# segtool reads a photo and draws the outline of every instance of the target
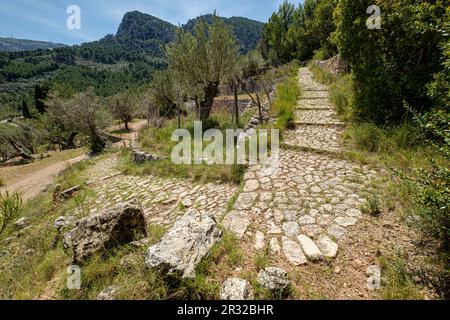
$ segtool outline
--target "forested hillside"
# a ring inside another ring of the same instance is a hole
[[[44,93],[54,87],[67,96],[82,91],[91,86],[95,89],[96,94],[106,97],[131,88],[136,88],[149,83],[154,72],[165,68],[164,46],[174,40],[176,27],[169,23],[150,15],[135,11],[125,15],[116,35],[107,35],[101,40],[76,46],[59,48],[52,50],[42,50],[15,52],[0,52],[0,119],[22,114],[22,110],[37,107],[38,101],[35,96],[39,94],[39,87],[47,88]],[[263,23],[258,22],[244,18],[234,17],[229,19],[223,18],[226,23],[232,27],[239,44],[241,52],[246,52],[255,48],[262,35]],[[189,21],[183,28],[191,32],[193,23],[199,19],[204,19],[210,23],[213,15],[208,15]]]
[[[16,52],[17,51],[27,51],[43,49],[52,49],[64,47],[67,45],[60,44],[44,41],[37,41],[20,39],[12,38],[0,38],[0,51]]]

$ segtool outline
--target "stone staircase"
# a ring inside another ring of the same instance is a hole
[[[306,68],[301,68],[299,72],[299,83],[302,89],[302,97],[299,101],[296,113],[296,129],[285,133],[284,146],[280,153],[280,161],[272,167],[251,166],[245,177],[244,191],[237,200],[233,210],[224,218],[223,225],[235,234],[243,242],[243,246],[251,248],[250,254],[256,254],[268,247],[274,261],[285,261],[286,265],[281,263],[280,267],[294,267],[312,262],[335,258],[338,254],[340,240],[344,239],[349,228],[356,225],[363,215],[359,208],[366,202],[365,196],[370,189],[370,183],[377,173],[364,166],[341,159],[335,154],[342,152],[342,134],[345,124],[338,120],[334,106],[329,101],[328,88],[314,81],[312,73]]]

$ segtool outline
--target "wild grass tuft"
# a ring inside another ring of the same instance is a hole
[[[0,194],[0,235],[4,231],[7,226],[12,222],[12,220],[18,217],[22,214],[23,210],[23,201],[20,195],[16,193],[12,194],[7,191]]]

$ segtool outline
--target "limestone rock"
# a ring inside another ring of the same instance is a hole
[[[270,241],[270,250],[272,254],[276,254],[280,253],[281,249],[279,242],[277,238],[272,238]]]
[[[299,226],[297,222],[287,222],[283,224],[283,229],[286,235],[288,236],[295,237],[299,234],[300,230]]]
[[[103,301],[109,301],[116,300],[116,295],[119,288],[118,286],[111,286],[107,288],[100,292],[96,299],[96,300]]]
[[[260,285],[265,288],[273,291],[284,290],[288,289],[290,285],[290,282],[286,271],[282,269],[273,267],[269,267],[264,270],[261,270],[258,276],[257,280]]]
[[[339,217],[335,219],[336,223],[343,227],[353,226],[357,223],[358,219],[353,217]]]
[[[322,253],[313,240],[308,237],[304,235],[299,235],[298,239],[302,247],[304,252],[309,260],[314,261],[318,261],[323,260],[323,256],[324,257]]]
[[[282,241],[283,247],[283,251],[288,261],[295,266],[297,266],[302,265],[307,263],[307,260],[299,244],[291,240],[287,237],[283,237]]]
[[[136,205],[132,203],[127,203],[118,206],[110,210],[105,211],[93,216],[87,217],[77,222],[75,228],[64,235],[64,247],[73,251],[73,262],[81,262],[94,253],[110,249],[114,247],[130,243],[135,240],[136,235],[146,235],[146,224],[143,211]]]
[[[300,218],[299,219],[299,223],[302,225],[310,225],[315,223],[316,222],[314,218],[308,215],[306,215]]]
[[[54,227],[59,231],[75,223],[75,217],[73,216],[61,216],[57,218],[54,223]]]
[[[228,213],[226,217],[224,219],[222,223],[225,229],[233,233],[238,239],[242,239],[245,234],[250,223],[250,220],[249,215],[243,212],[237,211],[233,211],[229,213]]]
[[[245,184],[244,188],[244,192],[250,192],[255,191],[259,188],[259,184],[257,180],[248,180]]]
[[[257,233],[256,231],[255,242],[255,247],[254,245],[255,250],[259,251],[264,249],[265,245],[265,238],[263,233],[259,231]]]
[[[324,256],[330,258],[335,258],[337,254],[338,250],[338,245],[325,235],[322,235],[317,242],[317,244],[322,252],[323,252]]]
[[[221,300],[253,300],[254,298],[253,292],[250,283],[246,280],[241,279],[237,278],[228,278],[223,284],[221,288]]]
[[[157,244],[149,248],[145,261],[146,266],[152,268],[158,268],[170,274],[178,272],[185,278],[191,278],[195,276],[195,268],[208,253],[211,248],[221,237],[222,233],[217,227],[217,223],[212,215],[203,213],[196,210],[189,210],[169,231]]]
[[[14,223],[14,227],[19,230],[23,229],[27,227],[29,223],[28,219],[25,217],[24,217],[20,219],[15,222]]]
[[[342,227],[338,225],[333,225],[328,228],[327,233],[333,237],[339,240],[341,238],[345,235],[347,231]]]

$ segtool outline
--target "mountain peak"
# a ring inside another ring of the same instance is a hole
[[[175,26],[170,23],[148,14],[137,11],[133,11],[125,14],[117,32],[116,36],[120,38],[124,37],[142,40],[158,40],[167,43],[173,41]]]

